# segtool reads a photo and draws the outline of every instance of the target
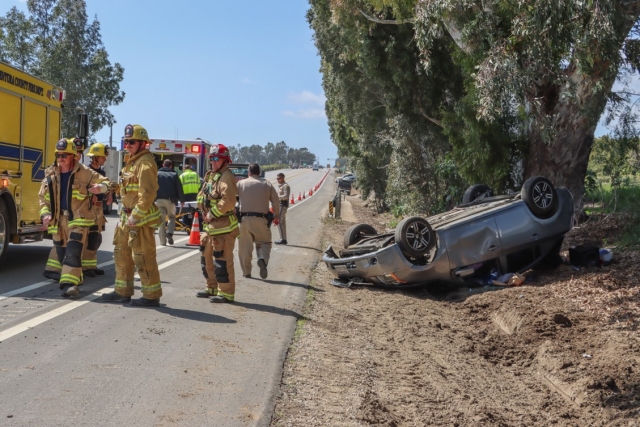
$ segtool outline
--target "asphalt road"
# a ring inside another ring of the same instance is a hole
[[[285,357],[306,295],[310,270],[315,267],[320,253],[320,218],[332,196],[334,176],[331,172],[317,194],[290,207],[288,218],[288,246],[274,245],[267,280],[243,278],[236,258],[236,304],[216,305],[195,297],[196,291],[204,288],[198,249],[186,245],[189,236],[185,233],[175,233],[175,246],[156,247],[164,294],[159,309],[132,308],[126,305],[100,303],[99,295],[112,290],[114,275],[111,237],[118,217],[110,215],[98,261],[107,275],[85,279],[81,296],[73,300],[62,298],[57,284],[42,277],[51,241],[10,246],[7,263],[0,272],[0,426],[161,426],[166,425],[265,426],[269,423]],[[284,171],[296,197],[319,183],[327,170],[314,171],[305,169]],[[267,178],[275,183],[275,172],[267,172]],[[276,228],[272,227],[273,240],[280,238]],[[254,258],[254,277],[259,277]]]

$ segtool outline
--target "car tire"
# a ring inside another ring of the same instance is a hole
[[[408,257],[421,257],[428,253],[436,244],[436,238],[435,233],[427,220],[422,217],[411,217],[401,220],[396,227],[395,232],[395,241],[398,245],[401,251]]]
[[[6,258],[8,251],[8,247],[10,238],[10,234],[9,230],[10,226],[10,220],[8,210],[4,201],[0,197],[0,267]]]
[[[551,217],[557,210],[559,202],[557,194],[553,185],[548,179],[540,176],[528,178],[522,187],[521,192],[521,199],[525,202],[529,209],[535,216],[543,219]]]
[[[481,198],[490,197],[494,196],[493,191],[487,185],[483,184],[477,184],[469,187],[465,192],[462,199],[462,204],[467,204]]]
[[[343,243],[345,250],[350,246],[355,244],[362,240],[365,237],[369,235],[377,235],[377,232],[374,227],[368,224],[356,224],[348,229],[345,233]]]

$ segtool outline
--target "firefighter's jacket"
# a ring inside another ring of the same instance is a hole
[[[235,215],[235,206],[238,192],[236,184],[236,178],[225,164],[220,170],[216,172],[210,171],[205,175],[204,182],[200,191],[197,197],[198,207],[203,214],[203,218],[204,222],[203,227],[205,232],[210,235],[216,235],[229,233],[238,228],[238,221]]]
[[[120,195],[123,207],[121,214],[121,220],[123,224],[127,222],[127,217],[132,216],[136,226],[147,226],[156,227],[161,223],[160,211],[154,203],[157,193],[158,188],[157,173],[157,167],[153,155],[147,150],[143,150],[128,159],[122,170],[121,175]]]
[[[71,172],[68,183],[67,194],[67,206],[71,208],[66,213],[69,227],[78,226],[90,227],[97,224],[97,217],[91,203],[92,195],[87,189],[93,184],[100,184],[102,194],[109,190],[110,183],[108,179],[93,171],[86,166],[77,162]],[[60,211],[60,169],[56,166],[50,166],[45,171],[45,177],[42,182],[39,196],[40,216],[51,215],[51,221],[48,227],[48,232],[52,234],[58,234],[59,216],[64,213]]]

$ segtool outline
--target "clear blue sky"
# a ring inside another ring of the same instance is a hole
[[[337,149],[331,141],[324,109],[324,96],[321,84],[320,62],[305,15],[310,5],[304,0],[257,1],[167,0],[87,0],[87,13],[91,22],[95,16],[100,23],[102,39],[112,63],[119,62],[126,70],[120,87],[126,94],[123,104],[110,108],[117,122],[113,127],[114,143],[118,143],[127,123],[137,123],[145,126],[151,138],[200,138],[229,145],[248,145],[284,141],[292,148],[306,147],[324,163],[337,156]],[[3,16],[14,5],[26,12],[26,0],[0,0],[0,12]],[[104,128],[94,135],[101,142],[109,140],[109,128]]]

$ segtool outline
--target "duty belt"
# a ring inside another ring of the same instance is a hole
[[[267,218],[267,214],[263,213],[251,212],[241,212],[240,215],[244,217],[258,217]]]

